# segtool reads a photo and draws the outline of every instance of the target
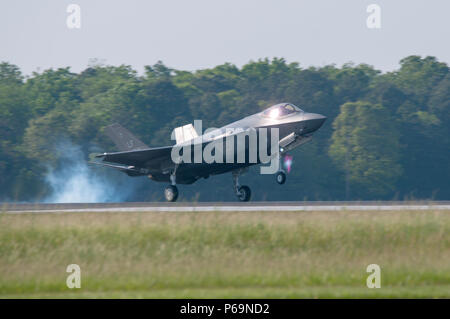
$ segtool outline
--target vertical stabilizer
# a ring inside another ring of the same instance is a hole
[[[105,127],[105,132],[108,137],[110,137],[120,151],[126,151],[143,149],[147,149],[149,147],[136,137],[129,131],[125,128],[119,124],[116,123]]]
[[[176,144],[179,144],[193,139],[199,136],[192,124],[188,124],[183,126],[175,128],[175,132]]]

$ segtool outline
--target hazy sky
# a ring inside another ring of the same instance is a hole
[[[385,71],[397,68],[399,60],[408,55],[432,55],[445,62],[450,64],[450,1],[444,0],[223,0],[41,0],[2,0],[0,4],[0,60],[16,64],[27,74],[40,68],[71,66],[72,70],[78,72],[87,66],[89,59],[96,58],[112,65],[129,64],[141,72],[144,65],[151,65],[161,60],[168,66],[179,69],[192,70],[211,67],[228,62],[241,66],[251,60],[267,57],[283,57],[289,62],[299,62],[301,66],[320,66],[333,63],[340,65],[346,62],[367,63]],[[369,29],[366,25],[368,4],[379,4],[381,11],[381,29]],[[67,27],[67,6],[72,3],[81,6],[81,29],[71,29]]]

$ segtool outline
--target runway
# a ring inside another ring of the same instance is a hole
[[[135,202],[113,203],[4,203],[1,204],[0,213],[13,214],[42,213],[64,213],[87,212],[111,213],[138,212],[205,212],[226,211],[233,212],[240,211],[244,212],[263,211],[365,211],[438,210],[450,210],[450,201],[424,201],[420,202],[392,201],[356,201],[352,202],[314,201],[304,201],[300,202],[250,202],[246,203],[238,202],[201,202],[197,203],[189,202],[168,203],[162,202]]]

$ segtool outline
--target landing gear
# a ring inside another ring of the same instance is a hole
[[[243,202],[246,202],[250,200],[251,196],[251,190],[248,186],[242,185],[244,186],[240,186],[238,190],[239,190],[239,193],[237,195],[238,199]]]
[[[251,197],[251,191],[249,187],[244,185],[240,186],[239,183],[239,176],[245,171],[243,170],[237,170],[232,172],[233,181],[235,193],[239,200],[245,202],[249,201]]]
[[[276,175],[276,182],[281,185],[285,183],[286,179],[286,175],[284,171],[279,171]]]
[[[176,165],[174,170],[171,174],[170,177],[171,185],[167,186],[165,189],[164,193],[165,197],[168,202],[174,202],[177,200],[178,196],[178,190],[176,186],[176,172],[178,165]]]
[[[282,154],[284,153],[283,157],[279,157],[279,165],[280,169],[276,174],[276,182],[281,185],[285,183],[286,181],[286,173],[282,168],[282,167],[286,168],[288,172],[290,171],[292,163],[292,156],[285,154],[285,149],[281,148],[280,149],[280,153]]]
[[[174,202],[177,200],[178,196],[178,190],[176,186],[174,185],[170,185],[168,186],[167,186],[164,192],[165,197],[168,202]]]

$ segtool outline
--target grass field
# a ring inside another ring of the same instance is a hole
[[[14,215],[0,214],[0,298],[38,298],[45,297],[68,298],[129,298],[292,298],[427,297],[450,298],[450,211],[429,211],[357,212],[352,211],[332,212],[245,212],[187,213],[79,213]],[[68,264],[78,264],[81,268],[81,289],[68,289],[66,285],[66,268]],[[378,264],[381,268],[381,289],[368,289],[366,285],[368,264]]]

